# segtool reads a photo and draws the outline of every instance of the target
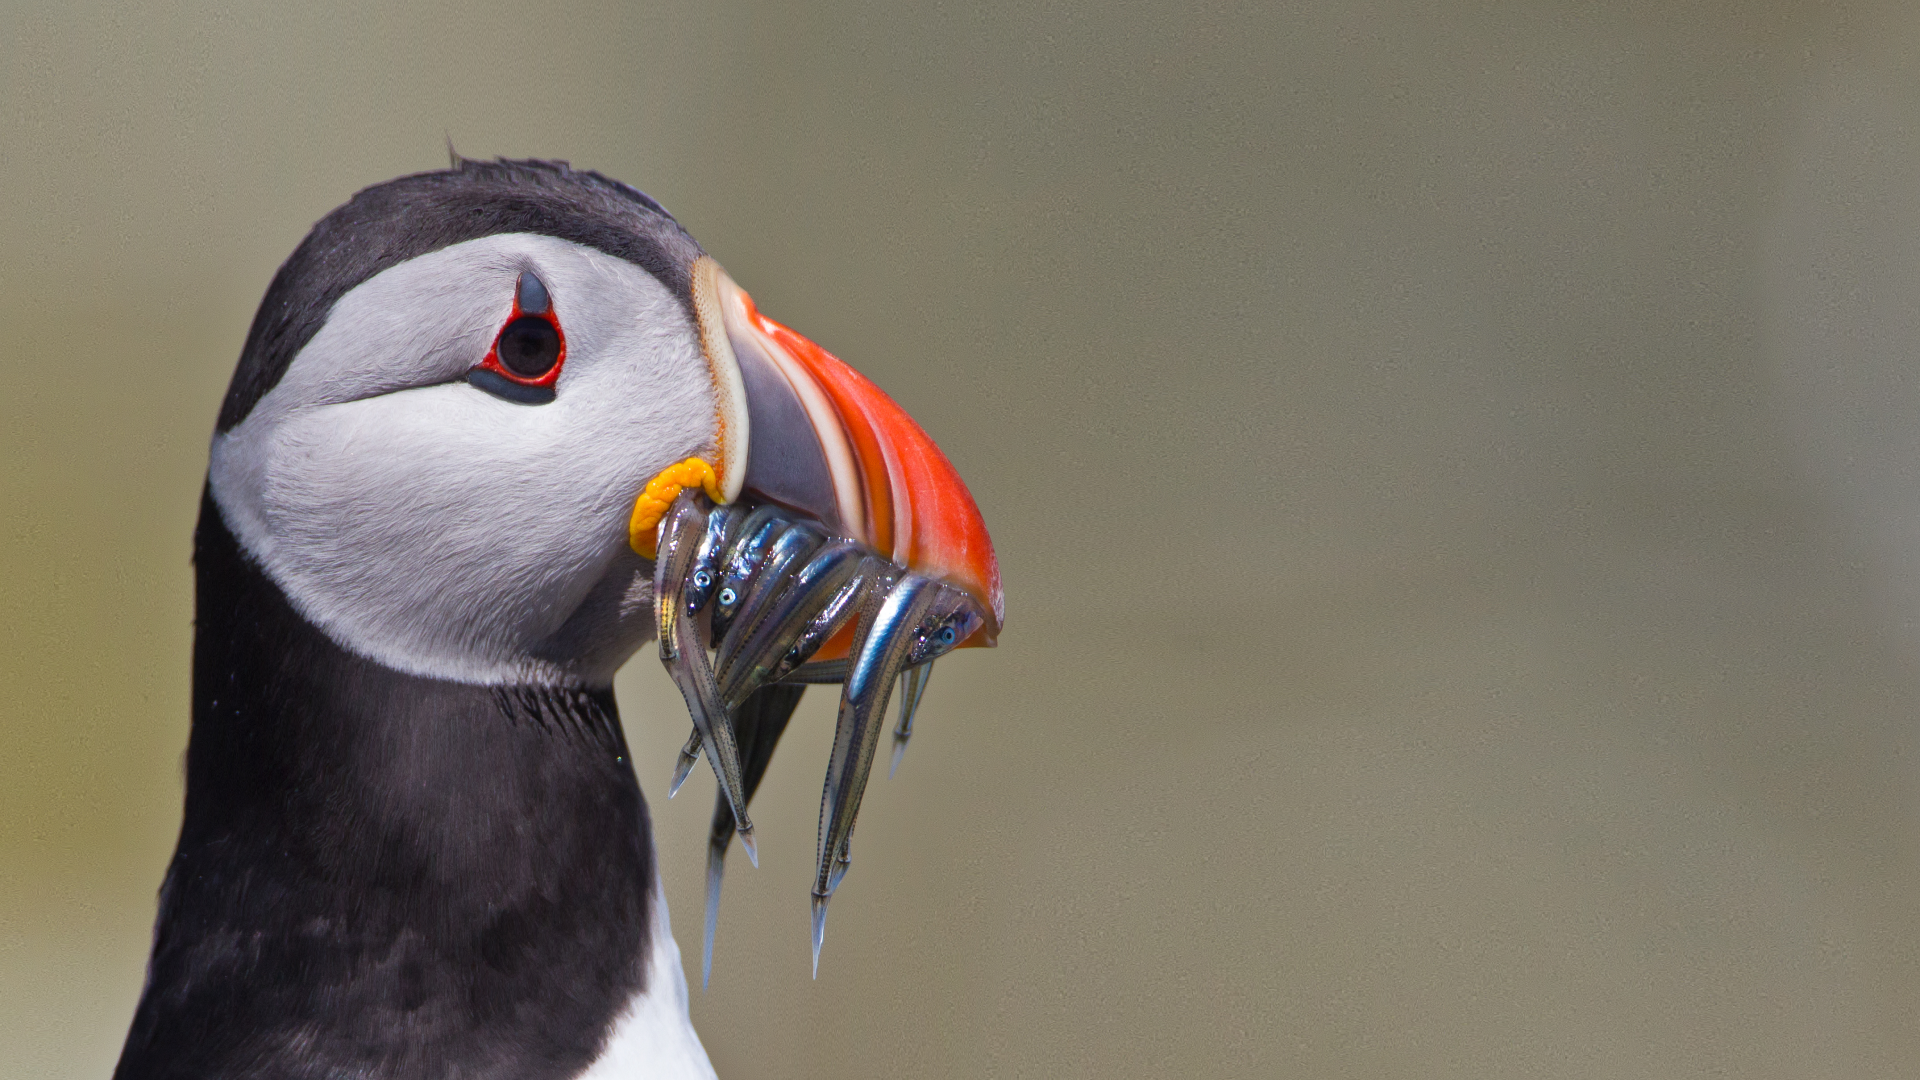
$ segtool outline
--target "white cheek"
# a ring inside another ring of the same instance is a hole
[[[616,628],[579,625],[582,602],[614,572],[634,573],[626,547],[626,520],[637,491],[666,465],[711,448],[714,423],[710,380],[682,308],[654,279],[626,263],[564,242],[543,240],[540,266],[568,335],[568,358],[554,403],[526,406],[499,400],[460,381],[331,403],[313,387],[331,385],[330,372],[385,371],[367,358],[397,347],[386,363],[442,364],[414,335],[391,338],[387,319],[342,325],[365,333],[336,333],[332,320],[242,426],[216,440],[212,473],[215,495],[235,531],[304,615],[348,648],[407,672],[483,684],[610,673],[612,659],[590,639]],[[607,605],[604,622],[632,622],[631,605]],[[575,656],[555,655],[561,628]],[[428,279],[435,291],[446,288],[443,268]]]
[[[509,425],[487,425],[488,398],[462,385],[447,385],[314,410],[286,424],[263,491],[265,516],[276,537],[276,562],[289,590],[310,598],[323,623],[360,643],[383,642],[381,659],[395,662],[394,650],[406,645],[406,666],[447,670],[470,658],[498,659],[515,641],[536,639],[559,625],[619,540],[617,522],[592,496],[593,477],[570,475],[561,448],[540,443],[540,423],[524,417]]]

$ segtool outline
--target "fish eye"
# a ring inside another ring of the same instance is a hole
[[[737,595],[733,587],[722,588],[718,596],[719,603],[723,605],[731,605],[737,601]]]
[[[956,635],[955,629],[950,625],[941,628],[937,636],[941,644],[946,645],[950,645],[954,642]]]
[[[693,583],[697,588],[704,589],[708,587],[712,584],[712,578],[711,573],[703,569],[696,572],[693,576]]]

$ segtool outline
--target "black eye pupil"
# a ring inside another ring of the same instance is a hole
[[[546,319],[524,316],[511,322],[502,330],[497,343],[497,352],[500,363],[509,371],[524,378],[537,378],[552,370],[559,360],[560,340],[555,328]]]

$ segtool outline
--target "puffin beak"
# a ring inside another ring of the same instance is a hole
[[[895,681],[903,690],[893,752],[897,767],[931,663],[951,647],[995,645],[1005,605],[992,543],[971,494],[929,435],[878,387],[811,341],[766,316],[709,256],[692,266],[691,298],[715,395],[717,430],[713,458],[691,457],[659,473],[634,502],[628,543],[652,559],[661,657],[686,699],[695,727],[675,766],[670,797],[704,751],[719,782],[709,852],[705,965],[709,971],[724,854],[734,835],[757,866],[747,805],[799,695],[784,679],[840,683],[841,703],[823,793],[812,902],[814,966],[817,971],[827,905],[849,864],[848,846]],[[714,512],[693,493],[696,487],[715,503],[753,502],[752,510]],[[776,505],[810,517],[839,539],[829,539],[811,522],[786,521]]]
[[[986,617],[961,646],[993,646],[1002,623],[1004,600],[992,543],[975,502],[956,471],[926,432],[877,386],[812,341],[760,313],[751,298],[707,255],[694,265],[692,294],[704,349],[718,391],[720,443],[715,482],[721,501],[730,502],[744,494],[810,514],[836,533],[860,541],[905,568],[963,589],[978,602]]]

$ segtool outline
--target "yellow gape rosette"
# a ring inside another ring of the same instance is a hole
[[[682,489],[699,486],[717,505],[725,502],[719,487],[717,474],[713,466],[703,459],[695,457],[668,467],[648,483],[636,500],[629,523],[629,543],[635,552],[651,560],[656,555],[659,523]]]

